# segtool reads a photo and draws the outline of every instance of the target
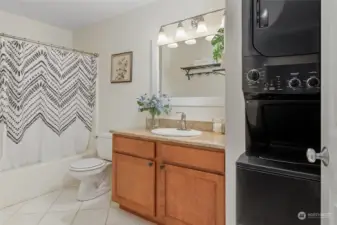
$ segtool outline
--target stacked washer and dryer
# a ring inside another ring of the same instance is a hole
[[[321,193],[320,186],[320,163],[309,163],[306,153],[310,149],[320,149],[321,141],[321,128],[320,45],[320,0],[243,0],[242,22],[243,34],[243,77],[242,86],[245,100],[246,122],[246,152],[237,160],[237,225],[320,225],[320,200]]]

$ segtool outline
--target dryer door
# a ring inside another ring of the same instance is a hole
[[[254,48],[264,56],[284,56],[310,54],[318,53],[320,48],[320,0],[276,0],[251,0],[254,2],[252,11],[253,42]]]

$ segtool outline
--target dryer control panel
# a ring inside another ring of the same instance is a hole
[[[320,93],[320,83],[321,85],[320,75],[319,64],[315,63],[310,63],[308,64],[280,65],[264,65],[263,67],[253,68],[248,68],[244,69],[243,74],[243,89],[245,93],[264,93],[287,94],[301,94]]]

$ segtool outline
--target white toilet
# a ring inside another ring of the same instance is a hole
[[[77,197],[78,201],[85,201],[93,199],[98,197],[110,191],[111,170],[112,152],[112,134],[102,134],[97,136],[97,154],[99,158],[88,158],[82,159],[71,164],[69,169],[70,171],[70,175],[77,179],[81,181]]]

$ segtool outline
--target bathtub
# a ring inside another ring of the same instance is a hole
[[[61,188],[67,186],[75,185],[77,181],[68,175],[69,165],[73,162],[82,158],[90,157],[95,155],[94,151],[85,153],[46,163],[42,163],[24,167],[7,171],[0,172],[0,209],[44,194]]]

